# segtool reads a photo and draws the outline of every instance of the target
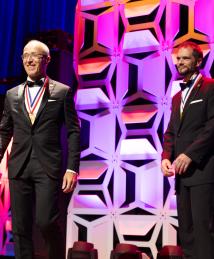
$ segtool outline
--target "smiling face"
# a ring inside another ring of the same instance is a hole
[[[41,78],[46,76],[46,74],[47,66],[50,61],[49,49],[42,43],[38,41],[30,41],[24,48],[22,57],[23,61],[23,65],[26,72],[30,79],[34,80],[33,81],[41,79]]]
[[[198,58],[197,60],[196,58],[193,54],[193,49],[190,47],[182,47],[178,50],[177,57],[177,67],[179,74],[185,77],[186,78],[190,78],[198,69],[201,64],[202,60],[203,59]]]

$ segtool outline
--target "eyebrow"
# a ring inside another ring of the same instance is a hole
[[[180,59],[182,58],[183,59],[191,59],[191,57],[189,56],[178,56],[175,58]]]

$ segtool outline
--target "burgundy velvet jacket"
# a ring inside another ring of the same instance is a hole
[[[195,85],[185,105],[182,116],[180,116],[180,112],[181,92],[177,93],[173,98],[172,103],[172,111],[168,127],[164,135],[164,141],[162,159],[169,159],[172,163],[180,153],[184,153],[193,160],[186,172],[181,176],[176,175],[176,181],[180,180],[184,182],[185,185],[189,186],[207,183],[214,182],[214,80],[202,77],[200,81]]]

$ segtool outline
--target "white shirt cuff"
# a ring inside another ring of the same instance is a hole
[[[78,173],[70,169],[67,169],[66,172],[76,174]]]

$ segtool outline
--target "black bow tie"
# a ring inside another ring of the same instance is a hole
[[[28,87],[41,86],[43,86],[44,83],[43,80],[39,79],[41,80],[35,81],[34,82],[32,81],[27,80],[26,85],[27,83]]]
[[[180,85],[181,91],[182,91],[187,88],[191,87],[194,80],[188,80],[190,81],[183,83],[185,82],[181,82]]]

